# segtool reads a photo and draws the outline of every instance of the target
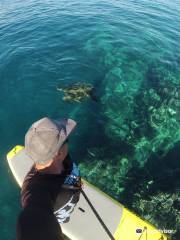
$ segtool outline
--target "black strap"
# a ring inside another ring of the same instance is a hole
[[[63,184],[60,186],[64,189],[77,190],[81,190],[81,187],[67,184]]]

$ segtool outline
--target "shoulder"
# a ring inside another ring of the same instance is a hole
[[[33,205],[33,206],[37,205],[41,205],[52,206],[55,201],[56,198],[64,181],[64,177],[59,175],[60,176],[55,176],[51,174],[40,174],[33,168],[32,168],[27,175],[24,180],[21,192],[21,198],[22,206],[24,207],[29,205]]]

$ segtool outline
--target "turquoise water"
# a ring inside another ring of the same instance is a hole
[[[0,219],[0,240],[14,240],[16,219],[20,209],[19,190],[8,168],[6,160],[6,154],[15,144],[23,144],[26,131],[32,123],[43,116],[57,117],[71,117],[77,121],[78,126],[71,139],[70,146],[72,155],[80,164],[82,175],[88,180],[160,228],[175,229],[180,226],[178,221],[179,197],[179,190],[180,126],[180,6],[179,0],[170,1],[166,0],[149,0],[135,1],[131,0],[109,1],[69,1],[41,0],[9,1],[0,2],[0,84],[1,88],[0,101],[0,156],[1,161],[0,176],[0,202],[1,206]],[[80,103],[74,101],[70,102],[63,101],[63,93],[56,90],[57,85],[64,86],[80,82],[94,85],[97,102],[89,98]],[[178,239],[178,233],[173,237]]]

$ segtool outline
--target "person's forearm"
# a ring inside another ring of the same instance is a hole
[[[39,239],[48,240],[64,240],[60,226],[57,221],[56,217],[54,216],[53,212],[47,211],[46,209],[30,208],[24,208],[21,212],[18,218],[16,240],[41,240]]]

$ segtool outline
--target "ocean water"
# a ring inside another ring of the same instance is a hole
[[[42,117],[47,116],[54,118],[65,117],[70,117],[77,121],[78,125],[70,140],[70,151],[73,158],[79,163],[83,177],[161,229],[171,229],[177,232],[172,237],[178,239],[180,224],[178,213],[180,206],[179,198],[180,176],[180,48],[180,0],[154,0],[107,0],[99,1],[91,0],[87,1],[77,0],[68,1],[46,0],[17,0],[11,1],[5,0],[0,2],[0,145],[0,240],[15,240],[16,219],[20,210],[20,191],[8,167],[6,160],[6,153],[17,144],[24,144],[24,135],[31,124]],[[93,88],[93,97],[87,97],[78,102],[76,97],[67,102],[63,98],[66,93],[57,91],[57,85],[66,88],[78,84],[90,84]]]

